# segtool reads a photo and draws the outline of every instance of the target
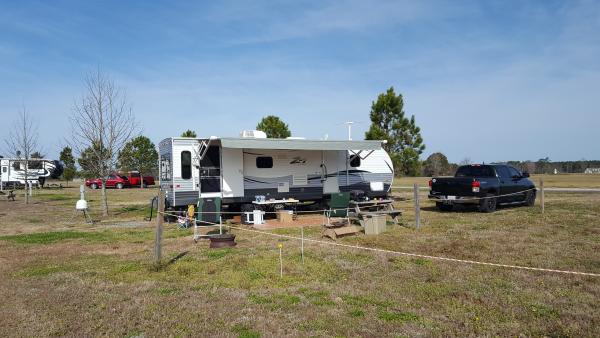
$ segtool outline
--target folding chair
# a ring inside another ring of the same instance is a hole
[[[350,224],[348,209],[350,201],[350,192],[332,193],[328,205],[329,209],[324,212],[325,216],[327,219],[327,226],[332,226],[331,219],[336,218],[344,220],[348,224]]]

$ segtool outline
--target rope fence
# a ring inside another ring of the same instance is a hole
[[[507,264],[454,258],[399,251],[355,245],[341,243],[304,237],[304,227],[301,228],[302,236],[300,237],[263,231],[236,226],[229,224],[216,223],[203,221],[203,223],[209,226],[218,226],[261,235],[300,241],[303,254],[304,252],[304,243],[306,242],[319,245],[332,246],[348,249],[382,253],[435,260],[445,262],[451,262],[472,265],[485,266],[521,270],[554,273],[583,276],[600,277],[600,273],[586,272],[535,267],[513,264]],[[415,197],[412,199],[406,199],[402,201],[409,201],[414,200],[415,204],[415,208],[416,228],[419,228],[419,186],[415,184],[414,189]],[[461,200],[480,200],[492,198],[497,198],[522,194],[538,189],[532,188],[513,193],[492,196],[467,198]],[[155,262],[160,262],[160,239],[159,228],[162,234],[162,221],[163,217],[157,217],[157,234],[155,248],[155,253],[159,252]],[[308,210],[304,211],[290,210],[296,214],[312,213],[315,214],[328,212],[338,210],[353,211],[353,208],[333,208],[331,209]],[[167,216],[182,217],[186,220],[196,222],[195,218],[180,215],[182,213],[165,212],[163,206],[162,210],[157,211],[157,215]],[[220,212],[196,211],[196,214],[213,214],[238,215],[242,216],[243,212]],[[542,181],[540,189],[541,193],[541,202],[542,214],[544,209],[544,190]],[[457,201],[453,199],[441,198],[434,201]],[[266,214],[274,214],[278,211],[262,211]],[[304,260],[304,256],[302,253],[302,259]]]
[[[569,270],[554,269],[534,267],[512,264],[506,264],[490,262],[470,260],[461,259],[439,256],[429,255],[369,247],[341,243],[329,241],[325,241],[311,238],[305,238],[302,226],[302,237],[275,233],[245,228],[228,224],[222,224],[210,222],[203,222],[210,226],[223,226],[232,229],[274,237],[300,241],[302,250],[304,253],[304,243],[306,242],[321,245],[340,247],[344,248],[404,256],[450,262],[460,263],[472,265],[487,266],[512,269],[532,271],[545,272],[585,276],[600,277],[600,273],[584,272]],[[158,214],[167,214],[159,211]],[[304,259],[304,254],[302,258]]]

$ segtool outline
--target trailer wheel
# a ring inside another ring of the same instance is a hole
[[[98,185],[96,183],[92,183],[90,186],[90,188],[94,190],[98,189]]]
[[[480,212],[484,212],[488,213],[493,212],[496,210],[497,206],[497,198],[493,195],[488,195],[488,196],[480,200],[479,209]]]

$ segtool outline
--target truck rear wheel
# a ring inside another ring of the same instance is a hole
[[[98,189],[98,185],[96,183],[92,183],[90,186],[90,188],[94,190],[97,189]]]
[[[497,198],[493,195],[488,195],[488,196],[480,200],[479,207],[479,211],[488,213],[493,212],[496,210],[497,206]]]
[[[123,189],[123,184],[121,183],[117,183],[116,188],[119,189]]]
[[[525,205],[530,206],[534,206],[535,204],[536,196],[536,192],[533,190],[527,192],[525,200]]]
[[[438,210],[446,212],[454,210],[453,209],[453,205],[451,204],[445,204],[442,202],[436,202],[436,206]]]

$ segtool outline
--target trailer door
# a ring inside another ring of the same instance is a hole
[[[343,164],[344,162],[340,162],[340,157],[343,153],[339,151],[323,151],[323,160],[322,164],[323,178],[323,193],[326,194],[336,193],[339,192],[339,179],[340,163]]]
[[[209,146],[209,147],[205,155],[200,162],[200,170],[199,174],[200,192],[200,197],[210,197],[221,196],[222,187],[221,186],[221,150],[220,146]]]

